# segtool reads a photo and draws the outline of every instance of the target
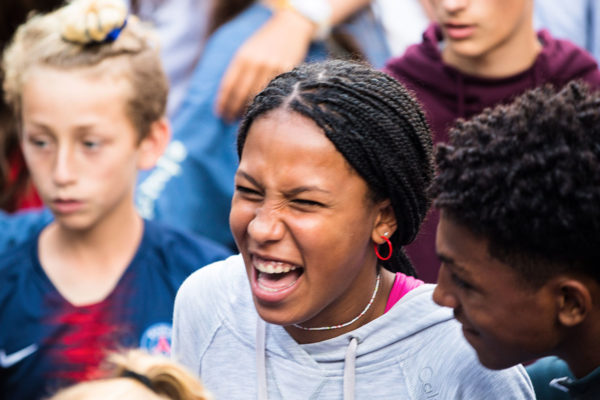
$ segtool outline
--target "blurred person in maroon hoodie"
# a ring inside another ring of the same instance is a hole
[[[447,142],[449,129],[457,118],[468,118],[480,112],[485,108],[501,103],[507,103],[527,90],[548,83],[560,88],[573,79],[581,79],[594,88],[600,88],[600,72],[594,59],[587,52],[568,41],[555,39],[546,29],[536,33],[533,22],[533,0],[430,0],[437,22],[429,26],[425,32],[421,43],[409,47],[403,56],[389,60],[384,70],[413,90],[424,108],[434,136],[434,143]],[[407,251],[421,279],[432,283],[436,280],[439,264],[435,251],[435,235],[439,214],[432,209],[415,242],[407,247]]]

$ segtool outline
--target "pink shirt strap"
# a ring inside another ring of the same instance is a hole
[[[389,295],[385,310],[384,312],[388,312],[405,294],[425,283],[424,282],[411,276],[408,276],[402,273],[398,272],[396,275],[393,286]]]

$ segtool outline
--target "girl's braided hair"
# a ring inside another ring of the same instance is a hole
[[[240,126],[238,137],[238,154],[241,158],[248,131],[254,120],[275,109],[286,108],[313,120],[324,132],[348,162],[368,184],[374,200],[390,199],[399,227],[390,238],[395,250],[391,259],[382,262],[384,267],[392,271],[415,275],[414,269],[401,247],[413,241],[430,204],[426,191],[432,179],[433,173],[431,132],[419,104],[403,85],[387,75],[364,64],[338,60],[311,64],[305,64],[275,78],[251,103]]]

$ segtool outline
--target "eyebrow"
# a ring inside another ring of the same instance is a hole
[[[455,260],[448,256],[440,253],[436,251],[436,254],[439,260],[451,266],[452,269],[461,273],[465,275],[469,276],[470,274],[467,269],[462,266],[461,265],[456,263]]]
[[[304,192],[315,191],[321,192],[327,194],[331,194],[331,192],[325,189],[312,185],[302,185],[304,186],[299,186],[290,190],[285,192],[286,196],[292,197]],[[258,187],[262,187],[252,176],[247,173],[243,171],[238,169],[236,175],[240,176],[249,181],[254,185]]]
[[[316,186],[300,186],[291,190],[286,193],[289,196],[294,196],[304,192],[315,191],[321,192],[324,193],[328,194],[332,193],[330,192],[329,191]]]
[[[238,169],[236,173],[236,176],[240,176],[249,181],[254,185],[258,187],[261,187],[255,179],[244,171]]]
[[[75,132],[78,134],[86,134],[93,130],[94,126],[95,125],[89,124],[85,124],[87,125],[83,125],[77,126],[75,128]]]
[[[52,131],[49,126],[43,123],[40,123],[33,121],[28,124],[37,129],[40,129],[47,132],[51,132]],[[25,125],[24,123],[23,126]]]
[[[94,126],[93,124],[83,124],[85,125],[80,125],[75,127],[75,130],[76,134],[80,135],[82,134],[86,134],[93,130]],[[30,124],[37,129],[40,129],[50,134],[54,132],[52,128],[48,125],[44,123],[33,121]]]

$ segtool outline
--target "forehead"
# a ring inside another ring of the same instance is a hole
[[[436,236],[436,250],[441,259],[452,269],[474,279],[474,283],[480,284],[483,290],[487,289],[494,290],[503,286],[513,288],[524,282],[519,274],[514,268],[491,256],[489,252],[489,244],[488,240],[479,236],[450,218],[442,210]]]
[[[250,127],[244,145],[240,162],[240,169],[246,172],[259,173],[267,173],[272,176],[280,176],[291,182],[294,179],[317,182],[329,185],[336,185],[339,180],[346,179],[358,180],[366,187],[366,182],[360,177],[334,145],[327,137],[322,129],[311,119],[292,111],[277,109],[266,114],[255,120]]]
[[[321,128],[312,120],[295,112],[282,109],[276,109],[265,114],[256,119],[250,126],[242,152],[241,163],[250,156],[258,156],[267,163],[296,160],[299,165],[312,163],[329,167],[345,163],[344,157],[337,150],[333,144],[326,136]]]
[[[35,64],[30,66],[24,71],[22,80],[24,86],[33,81],[41,79],[46,80],[50,83],[54,80],[60,80],[62,84],[72,81],[75,85],[100,86],[108,93],[110,88],[123,93],[119,94],[124,97],[130,94],[132,89],[128,76],[124,69],[123,61],[115,59],[112,63],[108,63],[108,59],[96,65],[88,66],[60,67],[43,64]]]
[[[32,68],[27,74],[22,93],[22,113],[25,120],[30,118],[39,119],[51,125],[57,124],[66,125],[73,124],[92,123],[102,121],[117,123],[128,119],[126,104],[131,89],[126,80],[112,74],[96,74],[96,69],[87,67],[62,70],[56,68],[39,66]]]

